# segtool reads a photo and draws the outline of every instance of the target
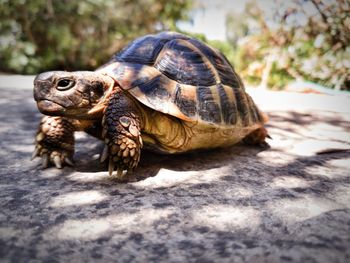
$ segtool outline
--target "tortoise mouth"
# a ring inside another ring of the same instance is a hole
[[[37,100],[37,106],[40,112],[47,115],[51,115],[63,113],[65,111],[65,107],[56,102],[47,99]]]

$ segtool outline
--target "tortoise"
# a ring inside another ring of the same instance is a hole
[[[162,32],[154,35],[148,35],[136,39],[115,55],[104,65],[93,71],[78,71],[74,72],[58,71],[45,72],[37,75],[34,81],[34,96],[39,111],[45,115],[41,121],[35,139],[36,146],[32,157],[41,157],[44,169],[52,164],[59,168],[65,165],[73,165],[74,143],[74,131],[83,131],[105,141],[105,147],[101,155],[101,162],[108,160],[108,170],[111,175],[116,169],[119,179],[133,171],[139,162],[142,147],[152,151],[169,154],[229,146],[242,141],[251,144],[264,144],[268,135],[264,125],[266,118],[246,92],[242,81],[224,55],[215,49],[197,39],[175,32]]]

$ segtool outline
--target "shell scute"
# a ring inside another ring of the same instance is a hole
[[[215,84],[215,76],[210,67],[203,59],[200,53],[196,52],[190,47],[186,45],[186,41],[180,39],[170,40],[167,44],[165,44],[154,65],[154,67],[167,76],[172,79],[177,81],[182,84],[185,84],[197,86],[197,85],[206,86]]]
[[[198,88],[197,86],[198,107],[198,113],[202,120],[210,122],[219,123],[221,122],[221,118],[220,109],[218,102],[214,97],[212,91],[213,86],[209,88],[205,86],[199,86]]]
[[[196,90],[194,86],[187,86],[187,88],[179,84],[176,85],[176,90],[174,98],[174,102],[182,113],[187,116],[191,118],[195,117],[197,113],[197,101]]]
[[[243,126],[248,126],[250,121],[249,115],[250,115],[247,98],[245,92],[242,90],[238,89],[233,91],[236,98],[237,111],[240,116],[240,118],[242,121]]]
[[[153,36],[146,36],[141,38],[137,39],[132,42],[127,46],[113,58],[115,61],[126,62],[137,63],[145,65],[153,65],[153,64],[162,48],[164,44],[168,40],[160,38]]]
[[[233,91],[229,90],[225,90],[225,88],[222,84],[218,84],[217,86],[220,99],[221,110],[223,122],[226,124],[232,125],[236,123],[237,121],[237,112],[236,105],[232,98],[230,99],[229,95],[228,94]]]
[[[160,75],[147,82],[145,82],[139,85],[138,86],[138,87],[142,93],[143,92],[149,101],[159,101],[159,105],[160,103],[161,105],[163,100],[169,100],[171,97],[171,93],[165,88],[169,85],[166,80],[166,79]]]
[[[238,77],[236,73],[234,71],[231,65],[227,60],[219,51],[215,50],[212,48],[196,39],[190,39],[189,42],[191,43],[199,49],[208,59],[215,67],[218,72],[220,79],[222,84],[230,86],[234,88],[238,88],[242,86],[241,85],[237,79]]]

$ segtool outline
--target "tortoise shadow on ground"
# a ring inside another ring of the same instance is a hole
[[[278,112],[272,112],[268,113],[269,121],[267,124],[267,129],[278,135],[281,135],[286,138],[290,138],[292,136],[299,136],[305,138],[312,138],[320,140],[324,139],[325,135],[328,137],[332,136],[331,140],[349,143],[350,141],[350,137],[346,136],[341,136],[341,138],[346,137],[346,139],[341,140],[338,135],[350,134],[350,113],[342,113],[331,111],[314,111],[309,113],[290,111],[280,111]]]
[[[142,150],[140,162],[134,173],[132,180],[143,180],[157,175],[161,169],[165,169],[182,172],[191,171],[202,171],[222,167],[231,164],[236,156],[251,156],[252,158],[260,152],[267,150],[269,146],[264,147],[256,146],[250,146],[240,143],[230,147],[190,152],[191,153],[175,154],[162,154],[156,153],[146,150]],[[77,162],[74,170],[82,173],[86,172],[90,173],[95,172],[108,172],[108,168],[107,163],[100,163],[98,158],[103,148],[103,142],[93,142],[94,138],[89,138],[84,136],[84,138],[78,142],[77,152],[75,158]],[[69,172],[65,170],[63,172],[66,176]]]
[[[268,149],[270,147],[249,146],[242,144],[239,144],[225,148],[199,151],[184,154],[170,155],[161,155],[145,151],[144,155],[136,172],[138,173],[138,179],[143,179],[157,175],[160,169],[166,169],[176,171],[203,171],[223,167],[232,164],[237,156],[251,156],[251,158],[256,158],[256,155],[261,152]]]

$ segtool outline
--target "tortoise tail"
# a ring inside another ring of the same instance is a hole
[[[259,111],[260,118],[262,123],[264,124],[268,122],[269,120],[269,118],[267,114],[263,112]]]
[[[246,136],[243,140],[243,142],[249,145],[256,145],[264,147],[269,147],[268,143],[266,142],[266,138],[270,138],[271,140],[271,136],[268,133],[265,127],[261,127],[255,130]]]

